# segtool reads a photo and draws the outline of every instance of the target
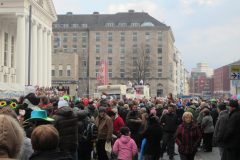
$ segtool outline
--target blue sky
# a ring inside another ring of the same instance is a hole
[[[196,66],[196,63],[202,62],[206,62],[214,69],[230,63],[240,59],[240,0],[86,0],[53,0],[56,10],[58,14],[64,14],[69,11],[73,12],[75,14],[90,14],[96,11],[103,13],[108,13],[125,12],[132,8],[136,11],[142,11],[147,12],[152,16],[172,28],[175,39],[175,45],[179,50],[184,63],[186,67],[189,71]]]

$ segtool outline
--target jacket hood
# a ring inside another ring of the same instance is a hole
[[[120,142],[124,143],[122,144],[126,144],[131,140],[130,136],[128,136],[122,135],[120,138]]]
[[[73,114],[73,110],[69,107],[62,107],[58,109],[56,113],[58,115],[60,115],[66,117],[71,116]]]

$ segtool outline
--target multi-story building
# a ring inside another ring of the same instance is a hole
[[[52,22],[57,20],[57,16],[55,10],[52,0],[2,0],[0,6],[0,83],[5,83],[4,87],[9,86],[7,85],[17,84],[21,86],[29,85],[50,86],[51,84],[51,73],[49,69],[51,66],[51,50]],[[30,32],[29,27],[29,22],[31,25],[31,45],[29,45],[29,36]],[[30,7],[31,5],[32,11],[31,22],[29,19]],[[30,63],[28,63],[29,59],[29,46],[31,46],[31,50],[30,54],[31,56]]]
[[[205,72],[193,72],[191,73],[190,84],[190,94],[193,96],[200,96],[204,98],[210,98],[213,94],[213,78],[207,76]]]
[[[160,22],[145,12],[134,12],[134,10],[129,10],[129,12],[112,14],[100,14],[96,12],[86,15],[75,15],[71,13],[67,13],[66,15],[58,15],[58,21],[53,24],[54,39],[53,52],[55,54],[62,52],[64,53],[63,58],[76,53],[79,55],[78,66],[78,77],[75,77],[75,81],[80,81],[79,91],[80,95],[91,94],[97,92],[97,87],[98,83],[97,76],[100,71],[99,66],[103,60],[107,65],[107,69],[108,83],[115,84],[127,84],[128,81],[132,81],[133,84],[138,84],[141,80],[150,87],[151,96],[164,96],[171,92],[172,93],[176,93],[176,69],[177,65],[175,56],[174,37],[170,27]],[[64,61],[60,62],[52,62],[59,65],[52,69],[53,70],[60,66],[69,65],[72,67],[70,62]],[[53,77],[53,83],[59,77]],[[85,92],[86,88],[81,86],[87,86],[87,93]],[[60,83],[54,85],[62,85]]]
[[[214,82],[214,95],[216,96],[231,95],[229,94],[235,95],[236,93],[240,93],[240,84],[239,80],[230,80],[230,69],[231,65],[240,65],[240,60],[235,62],[218,68],[214,70],[214,76],[213,74]]]
[[[183,86],[184,90],[183,91],[183,95],[189,95],[190,91],[190,75],[188,70],[187,69],[184,69],[183,73],[184,71],[184,75],[183,78],[184,76],[183,82]]]
[[[206,73],[207,77],[212,77],[213,75],[213,70],[211,67],[210,69],[207,63],[198,63],[197,66],[197,68],[193,68],[192,71],[193,72],[201,72]]]

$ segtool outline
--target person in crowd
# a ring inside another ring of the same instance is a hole
[[[62,99],[60,99],[58,103],[58,108],[54,116],[53,117],[54,121],[54,125],[58,131],[60,136],[60,140],[59,145],[60,150],[66,152],[70,152],[74,160],[76,160],[78,159],[78,155],[77,151],[78,147],[78,118],[75,112],[74,113],[71,107],[70,109],[68,102]]]
[[[167,151],[170,160],[173,160],[174,156],[174,148],[175,140],[174,135],[176,131],[178,124],[178,120],[175,112],[175,108],[176,106],[172,104],[171,104],[169,105],[168,106],[168,112],[164,115],[163,115],[161,119],[161,123],[163,130],[163,139],[162,148],[162,152],[160,156],[163,157],[164,152],[166,149],[167,146]]]
[[[146,144],[144,148],[144,160],[159,160],[161,151],[161,147],[160,142],[162,138],[162,131],[161,126],[159,122],[159,118],[156,116],[151,116],[149,119],[149,124],[146,130],[143,134],[143,138],[146,138]]]
[[[120,135],[120,130],[124,125],[125,127],[125,124],[122,118],[119,116],[117,108],[116,107],[112,109],[113,114],[114,113],[112,117],[111,117],[113,120],[113,129],[114,127],[113,134],[116,135],[118,138]]]
[[[178,146],[178,150],[180,155],[181,160],[194,160],[195,155],[197,151],[198,144],[200,143],[201,139],[201,132],[199,127],[195,124],[193,120],[193,116],[191,112],[185,112],[182,117],[182,124],[179,125],[176,132],[176,142]]]
[[[211,105],[211,110],[210,115],[211,115],[213,119],[213,124],[215,128],[215,125],[219,115],[218,116],[217,103],[216,99],[213,99],[210,101]]]
[[[95,123],[98,128],[97,144],[96,145],[98,157],[99,160],[107,160],[109,159],[106,152],[105,147],[105,143],[107,142],[111,142],[112,138],[113,128],[113,124],[112,120],[106,113],[106,107],[99,106],[99,114],[97,118],[96,119]]]
[[[190,101],[190,106],[187,107],[185,111],[190,112],[193,114],[193,119],[195,123],[197,120],[198,115],[197,112],[197,107],[196,106],[198,105],[198,101],[197,101],[193,99]]]
[[[41,125],[37,127],[36,127],[32,133],[31,138],[31,140],[34,151],[33,155],[31,156],[29,160],[73,160],[72,156],[67,152],[62,152],[58,149],[59,141],[59,134],[56,128],[55,128],[51,125]]]
[[[126,118],[130,110],[129,105],[127,104],[122,105],[124,106],[119,106],[119,110],[118,108],[119,112],[119,114],[122,118],[125,124],[126,122]]]
[[[120,138],[116,140],[113,146],[113,153],[114,153],[118,156],[118,160],[132,160],[133,158],[137,153],[137,146],[135,142],[130,136],[130,131],[128,127],[122,127],[120,130],[121,136]]]
[[[214,130],[213,120],[210,114],[210,110],[206,109],[204,109],[203,114],[204,112],[204,116],[202,120],[201,127],[203,131],[203,146],[204,152],[212,152],[212,141]]]
[[[24,139],[23,144],[21,148],[21,151],[18,157],[18,159],[23,160],[28,160],[32,154],[33,152],[32,146],[30,138],[27,138],[25,134],[24,135]],[[5,107],[1,109],[0,110],[0,114],[7,115],[11,116],[13,118],[18,122],[19,122],[16,114],[14,110],[9,107]]]
[[[184,112],[184,109],[182,103],[179,102],[177,105],[176,113],[178,120],[178,124],[181,124],[182,122],[182,116]]]
[[[35,128],[40,125],[48,124],[52,124],[54,120],[54,119],[48,117],[47,115],[47,111],[43,110],[35,110],[31,112],[31,117],[27,120],[28,124],[28,126],[25,130],[26,132],[26,136],[29,138],[31,138],[31,134],[34,129]]]
[[[213,137],[213,141],[216,147],[217,146],[219,149],[219,151],[221,158],[222,156],[224,146],[223,141],[223,137],[225,130],[225,126],[227,126],[228,112],[226,108],[226,104],[224,103],[220,103],[222,104],[219,104],[217,108],[219,113],[219,116],[217,121],[216,124]]]
[[[24,139],[24,132],[22,128],[18,122],[15,119],[8,115],[0,114],[0,159],[7,160],[17,159],[18,156],[20,152]]]
[[[131,138],[133,138],[136,143],[139,149],[140,145],[140,138],[139,131],[141,127],[142,123],[141,115],[139,111],[138,112],[137,102],[133,102],[131,105],[131,112],[130,110],[126,118],[126,126],[129,127],[129,128],[131,132]]]
[[[230,113],[228,118],[227,125],[225,129],[223,140],[224,149],[222,157],[222,160],[239,160],[240,158],[240,122],[240,108],[237,100],[230,100],[229,103],[229,109]]]

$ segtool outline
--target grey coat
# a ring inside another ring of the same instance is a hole
[[[219,114],[219,115],[218,119],[216,123],[213,137],[214,143],[216,146],[223,147],[223,139],[225,128],[227,125],[228,115],[229,115],[227,110],[223,110],[225,111],[221,111]]]
[[[203,117],[201,125],[202,129],[204,133],[213,133],[214,131],[213,120],[211,116],[212,115],[207,115]]]

